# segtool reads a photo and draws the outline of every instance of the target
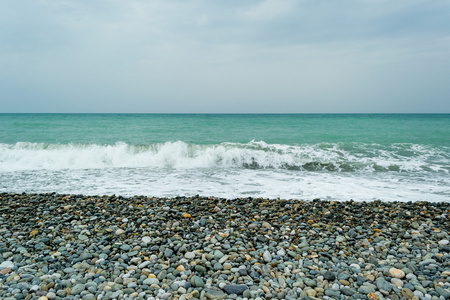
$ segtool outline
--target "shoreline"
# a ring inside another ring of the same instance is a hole
[[[384,202],[376,200],[370,202],[314,200],[310,201],[250,198],[230,199],[199,197],[158,198],[143,196],[124,197],[47,194],[14,194],[0,193],[0,298],[5,299],[175,299],[400,299],[450,299],[450,202]]]

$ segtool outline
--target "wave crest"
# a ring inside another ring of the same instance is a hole
[[[397,144],[386,146],[375,144],[335,144],[329,143],[294,145],[268,144],[262,141],[252,141],[248,143],[225,143],[210,145],[189,144],[181,141],[142,145],[136,145],[119,142],[113,145],[83,144],[53,144],[21,142],[12,145],[8,144],[0,144],[0,170],[6,171],[44,169],[85,169],[108,168],[181,168],[185,169],[194,168],[234,168],[257,169],[276,169],[306,171],[350,172],[359,171],[384,172],[410,172],[414,171],[443,172],[449,173],[450,152],[422,145],[410,144]]]

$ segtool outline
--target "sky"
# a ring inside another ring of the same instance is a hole
[[[254,0],[240,1],[194,0],[190,1],[160,0],[87,0],[72,1],[60,0],[2,0],[0,6],[0,112],[5,113],[241,113],[450,113],[450,1],[386,0]]]

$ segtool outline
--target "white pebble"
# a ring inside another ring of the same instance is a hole
[[[146,244],[150,243],[151,242],[151,238],[149,236],[145,236],[142,238],[142,242]]]
[[[267,249],[263,254],[263,258],[265,262],[269,262],[272,261],[272,257],[269,251]]]

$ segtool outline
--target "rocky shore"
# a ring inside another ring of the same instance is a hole
[[[47,194],[0,194],[0,299],[9,299],[286,299],[450,299],[450,203],[410,202],[345,202],[254,199],[250,198],[232,200],[196,197],[180,197],[169,199],[143,197],[94,196]]]

